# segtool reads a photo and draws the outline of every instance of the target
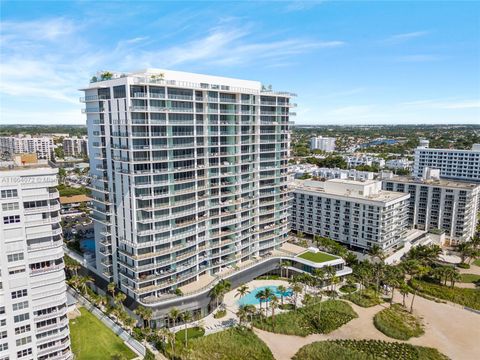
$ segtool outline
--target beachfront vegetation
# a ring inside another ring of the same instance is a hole
[[[449,360],[446,356],[442,354],[436,349],[395,342],[389,342],[377,340],[334,340],[328,341],[315,342],[302,347],[293,358],[293,360],[342,360],[346,359],[353,360],[372,360],[391,359],[414,360]]]
[[[396,304],[379,312],[374,317],[374,324],[377,329],[389,337],[400,340],[407,340],[413,337],[421,336],[424,332],[422,323],[417,317],[409,313],[405,308],[398,304]]]
[[[262,316],[257,316],[254,320],[253,325],[258,328],[271,332],[292,335],[305,336],[315,333],[329,333],[347,323],[358,316],[353,310],[350,305],[345,302],[337,300],[329,300],[321,302],[316,298],[312,298],[305,306],[296,310],[282,313],[276,315],[274,320],[271,316],[266,318]]]

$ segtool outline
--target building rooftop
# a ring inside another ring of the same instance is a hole
[[[62,205],[67,204],[75,203],[86,202],[91,201],[91,198],[87,196],[82,194],[83,195],[65,196],[61,196],[60,198],[60,202]]]
[[[404,193],[382,190],[381,189],[381,181],[375,180],[369,180],[361,181],[342,179],[332,179],[327,181],[305,180],[296,180],[292,188],[322,194],[335,195],[347,198],[351,198],[359,200],[365,200],[383,202],[384,203],[410,197],[408,193]]]
[[[331,255],[330,254],[318,251],[318,252],[307,251],[299,255],[296,256],[298,257],[312,262],[319,263],[323,263],[329,261],[338,259],[338,257]]]
[[[0,171],[12,171],[25,170],[45,168],[55,168],[49,161],[45,160],[34,160],[37,162],[23,162],[23,163],[19,161],[21,155],[17,155],[18,159],[4,161],[0,160]]]
[[[295,96],[297,95],[287,92],[278,92],[263,87],[261,82],[249,80],[186,72],[161,69],[147,69],[128,73],[110,72],[112,78],[101,80],[101,71],[96,75],[98,80],[90,83],[89,87],[79,90],[86,90],[94,88],[103,87],[109,82],[118,83],[118,80],[124,78],[135,78],[132,85],[139,84],[149,84],[168,85],[184,87],[202,90],[213,90],[241,92],[266,95]]]
[[[451,180],[443,178],[437,179],[427,179],[405,176],[392,176],[394,177],[385,179],[385,181],[389,181],[398,182],[409,184],[422,184],[432,186],[438,186],[450,188],[468,189],[469,190],[480,187],[480,184],[473,183],[465,181]]]

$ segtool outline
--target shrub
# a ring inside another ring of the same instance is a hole
[[[274,360],[273,356],[269,348],[250,330],[243,327],[236,327],[224,331],[194,339],[189,342],[189,351],[179,357],[182,359],[192,359],[192,352],[195,360],[250,360],[255,359],[270,360]]]
[[[478,310],[480,310],[480,291],[476,289],[451,287],[446,286],[432,283],[426,281],[416,280],[409,280],[415,287],[419,286],[419,293],[423,295],[424,294],[435,297],[439,299],[450,301],[458,304]]]
[[[374,324],[377,329],[386,335],[395,339],[403,340],[407,340],[411,338],[420,336],[424,333],[422,323],[415,316],[411,314],[400,305],[396,304],[381,311],[374,316]]]
[[[356,285],[354,284],[348,284],[340,287],[339,290],[344,293],[352,293],[356,291],[357,289]]]
[[[293,358],[293,360],[342,360],[346,359],[353,360],[370,360],[391,359],[414,360],[449,360],[446,356],[442,354],[436,349],[395,342],[389,342],[377,340],[332,340],[312,343],[301,348]]]
[[[457,267],[464,269],[470,269],[470,265],[466,263],[460,263],[456,265],[458,266]]]
[[[382,301],[379,297],[374,291],[370,289],[366,289],[361,291],[343,296],[343,298],[350,301],[359,306],[367,308],[370,307],[377,305],[382,303]]]
[[[328,333],[342,326],[354,318],[358,317],[349,304],[345,302],[337,300],[331,300],[320,302],[311,300],[306,306],[297,310],[278,314],[275,317],[275,322],[273,322],[271,317],[266,318],[258,317],[254,320],[254,326],[267,331],[290,335],[306,336],[313,333]]]
[[[227,315],[225,314],[227,313],[225,309],[221,309],[219,310],[214,314],[214,318],[217,319],[221,318]]]

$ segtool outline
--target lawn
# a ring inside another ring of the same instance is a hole
[[[195,338],[201,337],[204,335],[205,331],[203,328],[199,327],[189,327],[191,328],[187,328],[188,341]],[[183,329],[175,333],[176,341],[179,342],[184,343],[185,339],[185,330]]]
[[[480,267],[480,258],[475,260],[474,260],[472,264],[476,266]]]
[[[185,355],[180,355],[180,359],[211,360],[213,359],[218,360],[274,360],[272,353],[265,343],[258,338],[252,331],[246,328],[232,328],[227,330],[216,333],[206,336],[196,338],[189,342],[188,351],[184,351]]]
[[[468,307],[478,310],[480,310],[480,289],[462,288],[454,287],[454,288],[425,281],[411,280],[409,281],[415,285],[420,285],[419,292],[421,294],[423,294],[440,299],[449,301]]]
[[[305,336],[316,333],[328,333],[342,326],[358,316],[353,310],[349,304],[345,302],[337,300],[329,300],[320,302],[314,302],[296,310],[290,311],[275,315],[275,321],[273,322],[272,317],[264,318],[257,317],[254,321],[254,326],[261,329],[271,332],[290,335]]]
[[[420,320],[409,312],[399,304],[395,304],[377,313],[374,317],[374,324],[377,329],[389,337],[400,340],[407,340],[411,338],[420,336],[424,334],[423,326]]]
[[[370,307],[377,305],[382,303],[382,301],[376,293],[375,295],[375,291],[371,289],[364,289],[364,290],[354,293],[343,296],[343,298],[352,302],[359,306],[367,308]]]
[[[126,359],[132,359],[137,356],[133,351],[124,344],[122,340],[98,319],[85,308],[80,308],[81,316],[70,321],[70,333],[72,345],[72,349],[76,360],[110,359],[115,355],[119,355]]]
[[[334,340],[328,341],[315,342],[302,347],[293,358],[293,360],[373,360],[391,359],[414,360],[448,360],[448,358],[437,350],[432,348],[411,345],[405,343],[378,341],[380,340]]]
[[[338,257],[326,253],[320,252],[314,253],[309,251],[296,256],[298,257],[312,262],[319,263],[321,263],[329,261],[338,259]]]
[[[480,275],[474,274],[469,274],[463,273],[465,274],[461,274],[461,282],[464,283],[475,283],[480,281]]]

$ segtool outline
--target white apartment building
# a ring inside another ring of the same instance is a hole
[[[410,225],[421,230],[442,229],[446,232],[446,238],[455,243],[469,240],[475,234],[480,193],[480,185],[465,182],[443,179],[433,176],[427,176],[420,179],[384,173],[382,189],[410,194],[408,214],[408,220]]]
[[[458,180],[474,182],[480,182],[480,144],[474,144],[471,150],[445,149],[436,149],[428,148],[428,144],[424,140],[423,144],[415,149],[414,160],[413,176],[422,177],[424,168],[427,167],[441,170],[439,175],[443,178],[448,178]]]
[[[47,136],[33,137],[30,135],[20,135],[22,134],[16,136],[0,137],[0,152],[8,152],[11,154],[36,153],[38,159],[52,159],[52,155],[54,150],[53,138]]]
[[[63,138],[63,148],[65,156],[80,157],[84,156],[88,156],[88,140],[87,136],[78,137],[75,136]]]
[[[358,181],[334,179],[325,181],[296,181],[293,187],[293,202],[290,219],[292,229],[311,235],[317,235],[329,238],[358,249],[369,249],[375,244],[384,249],[389,249],[402,241],[402,237],[408,228],[407,219],[407,207],[409,194],[402,194],[381,190],[381,180]]]
[[[202,291],[207,295],[209,286],[218,274],[235,270],[252,260],[268,255],[286,241],[288,230],[287,221],[290,196],[287,187],[287,163],[289,155],[291,93],[263,91],[260,82],[164,70],[147,70],[122,76],[114,74],[112,79],[93,83],[84,89],[88,129],[97,255],[97,270],[106,280],[116,282],[123,292],[138,302],[160,311],[163,301],[172,297],[177,288],[186,293],[187,285],[203,284]],[[166,316],[155,311],[154,317]]]
[[[354,168],[358,166],[363,165],[371,166],[376,165],[382,169],[385,165],[385,159],[367,155],[360,155],[358,156],[344,156],[345,161],[347,162],[347,166],[350,168]]]
[[[391,169],[399,170],[400,169],[404,170],[408,170],[412,169],[413,161],[411,161],[406,158],[402,158],[398,159],[394,159],[388,160],[385,163],[385,167]]]
[[[319,136],[317,137],[312,137],[310,140],[310,149],[313,150],[319,150],[327,152],[331,152],[335,151],[335,144],[336,138],[332,137],[325,137]]]
[[[290,173],[294,174],[294,178],[299,178],[305,174],[309,174],[315,177],[326,179],[344,179],[360,181],[361,180],[373,180],[376,174],[376,173],[365,171],[361,171],[354,169],[326,168],[321,168],[314,165],[308,164],[300,164],[296,165],[290,165],[288,169]]]
[[[62,230],[60,226],[60,213],[59,194],[56,189],[58,169],[51,168],[44,164],[37,164],[28,166],[16,165],[12,162],[2,162],[0,166],[0,244],[1,248],[0,263],[0,359],[71,359],[69,332],[67,314],[67,303],[63,256]]]

